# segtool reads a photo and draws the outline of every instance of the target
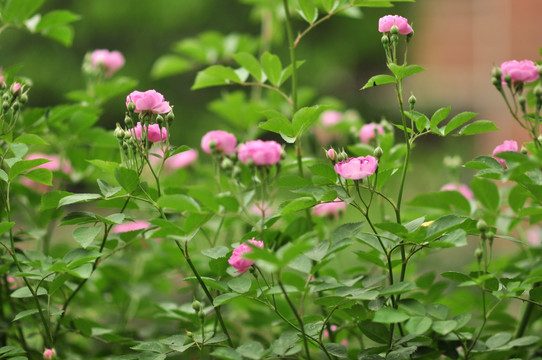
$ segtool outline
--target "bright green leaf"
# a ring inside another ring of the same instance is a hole
[[[389,75],[376,75],[372,77],[367,81],[367,83],[360,89],[363,90],[372,87],[395,82],[395,78],[393,76]]]
[[[472,135],[494,131],[499,130],[499,129],[492,121],[488,120],[479,120],[467,125],[460,130],[459,134],[462,135]]]

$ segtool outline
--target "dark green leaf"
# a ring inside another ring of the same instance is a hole
[[[477,177],[474,177],[471,183],[471,187],[475,195],[475,198],[481,202],[483,206],[489,210],[496,211],[499,207],[500,198],[498,188],[496,184],[493,181]]]
[[[235,350],[244,357],[255,360],[261,359],[265,354],[266,352],[263,346],[258,342],[253,341],[249,341],[244,343]]]
[[[405,325],[406,330],[411,334],[420,335],[424,333],[428,330],[429,330],[432,324],[432,320],[430,318],[421,316],[413,316],[415,317],[411,317]]]
[[[409,319],[409,316],[403,312],[389,307],[384,307],[377,311],[374,316],[373,321],[377,323],[397,323],[405,321]]]

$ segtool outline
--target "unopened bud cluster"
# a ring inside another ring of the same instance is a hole
[[[4,77],[0,75],[0,96],[1,100],[0,119],[2,130],[1,135],[11,132],[18,118],[23,105],[28,102],[28,94],[29,89],[26,85],[19,82],[15,82],[10,85],[7,84]]]

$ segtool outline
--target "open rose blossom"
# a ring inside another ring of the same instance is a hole
[[[139,113],[147,111],[156,114],[162,114],[170,112],[171,108],[169,102],[165,101],[164,96],[158,92],[154,90],[148,90],[144,92],[134,91],[127,96],[126,101],[126,106],[133,102],[135,106],[134,113]]]
[[[539,73],[536,65],[533,61],[529,60],[523,60],[519,61],[515,60],[511,60],[502,63],[500,67],[502,74],[502,84],[506,85],[505,79],[506,75],[510,75],[512,83],[516,82],[529,83],[533,82],[539,78]]]
[[[190,165],[198,159],[198,153],[196,149],[191,149],[186,151],[176,154],[167,158],[163,167],[167,170],[174,170],[186,167]],[[161,149],[159,149],[153,152],[161,157],[151,156],[149,158],[153,166],[158,166],[162,162],[163,152]]]
[[[399,30],[399,34],[406,35],[412,33],[412,28],[408,23],[407,19],[398,15],[387,15],[379,19],[379,24],[378,31],[383,33],[386,32],[390,32],[393,25],[397,26]]]
[[[232,134],[228,132],[221,130],[216,130],[206,133],[202,138],[201,143],[201,147],[204,152],[208,154],[212,154],[212,150],[211,147],[214,146],[214,150],[219,153],[226,155],[229,155],[235,152],[237,141],[236,137]]]
[[[341,199],[337,198],[332,202],[324,202],[313,206],[312,210],[312,214],[314,215],[323,217],[328,216],[332,216],[337,218],[341,212],[345,211],[347,206],[345,202],[340,200]]]
[[[111,232],[114,233],[120,233],[145,229],[149,228],[151,224],[148,222],[144,220],[137,220],[133,222],[128,222],[114,226]]]
[[[167,131],[165,127],[160,128],[159,124],[152,124],[147,126],[147,137],[149,141],[154,142],[159,142],[167,140]],[[139,140],[141,140],[143,131],[142,125],[139,121],[134,128],[135,137]]]
[[[456,191],[460,193],[468,200],[472,200],[474,197],[472,190],[466,185],[464,184],[460,184],[450,183],[441,187],[440,191]]]
[[[238,149],[238,157],[241,162],[246,163],[251,160],[255,165],[262,166],[268,166],[276,164],[280,161],[282,150],[282,146],[278,142],[271,140],[267,141],[259,140],[253,140],[240,145]]]
[[[502,165],[504,169],[507,169],[506,161],[503,159],[494,156],[497,154],[503,152],[517,152],[519,151],[517,142],[513,140],[505,140],[503,144],[499,145],[494,149],[492,154],[495,159]]]
[[[236,269],[237,269],[237,273],[244,273],[255,263],[251,260],[243,258],[243,254],[251,252],[252,250],[251,246],[246,243],[244,243],[234,249],[231,257],[229,258],[228,263]],[[262,241],[256,240],[253,238],[247,242],[260,248],[264,248],[264,244]]]
[[[375,173],[378,164],[377,159],[369,155],[365,157],[350,158],[345,161],[342,161],[334,165],[335,172],[345,179],[359,180],[369,176]]]
[[[333,126],[337,124],[341,121],[343,117],[343,113],[340,112],[335,110],[325,110],[320,116],[320,120],[321,124],[327,127],[329,127]]]
[[[55,359],[56,355],[56,351],[53,349],[48,349],[50,348],[46,349],[45,349],[43,353],[43,359],[48,360]]]
[[[384,130],[382,125],[374,123],[371,123],[363,125],[360,131],[360,138],[361,142],[366,144],[376,137],[376,134],[384,134]]]
[[[94,68],[99,68],[101,65],[106,71],[106,76],[110,77],[119,69],[124,66],[125,60],[122,54],[118,51],[111,51],[104,49],[94,50],[91,56],[91,63]]]

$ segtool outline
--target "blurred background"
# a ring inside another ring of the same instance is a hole
[[[384,86],[363,91],[358,91],[372,75],[387,72],[377,26],[378,18],[387,14],[399,14],[408,18],[416,31],[409,50],[409,62],[423,66],[426,71],[407,79],[405,86],[406,97],[412,91],[418,99],[417,109],[431,114],[438,108],[452,105],[451,116],[462,111],[473,111],[480,114],[477,119],[488,119],[497,123],[501,131],[475,138],[445,139],[426,137],[421,144],[430,148],[455,149],[467,160],[474,156],[488,153],[505,139],[525,140],[526,136],[513,121],[498,93],[490,83],[491,67],[509,59],[540,59],[539,49],[542,44],[540,33],[532,30],[542,11],[542,2],[538,0],[419,0],[415,3],[398,4],[392,9],[364,8],[360,18],[337,16],[317,27],[305,37],[298,48],[298,59],[309,59],[300,70],[300,85],[316,88],[315,97],[332,96],[342,101],[345,109],[356,109],[367,122],[378,121],[384,116],[394,123],[399,119],[393,88]],[[157,89],[175,106],[176,124],[173,130],[173,143],[198,147],[201,136],[206,132],[221,126],[222,122],[208,107],[208,103],[234,88],[214,88],[194,91],[190,90],[199,67],[179,75],[157,78],[150,75],[157,58],[170,53],[177,42],[209,30],[224,33],[249,33],[258,38],[260,31],[259,18],[251,11],[253,0],[155,0],[151,2],[133,0],[121,1],[99,0],[88,1],[48,0],[40,12],[56,9],[68,9],[82,16],[74,25],[75,31],[73,47],[67,48],[54,41],[14,29],[5,30],[0,40],[1,66],[7,68],[17,64],[23,65],[18,74],[32,79],[34,84],[30,94],[30,106],[47,107],[66,102],[65,93],[85,87],[81,64],[85,53],[97,49],[121,50],[127,62],[118,74],[138,79],[138,90]],[[107,103],[99,125],[109,129],[124,118],[124,96],[118,96]],[[288,62],[287,48],[277,41],[271,44],[271,51],[281,56],[284,65]],[[299,18],[294,24],[295,32],[304,30],[307,24]],[[284,34],[284,28],[272,28],[273,38],[280,39]],[[429,152],[414,152],[425,159]]]

